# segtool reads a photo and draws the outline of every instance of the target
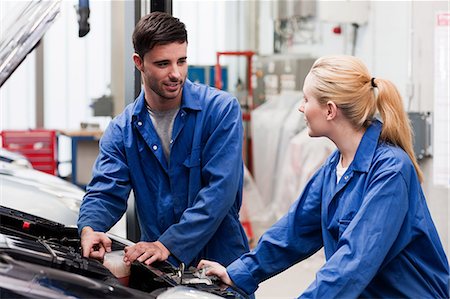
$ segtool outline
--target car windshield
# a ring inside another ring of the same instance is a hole
[[[0,31],[1,29],[0,54],[0,88],[9,77],[25,58],[34,48],[52,23],[60,11],[60,0],[52,1],[12,1],[1,4],[4,9],[2,13]]]

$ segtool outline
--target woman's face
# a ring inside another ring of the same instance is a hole
[[[308,128],[308,134],[312,137],[317,137],[326,136],[329,128],[329,123],[327,119],[328,110],[326,105],[321,105],[318,100],[317,92],[313,88],[316,79],[310,72],[305,79],[303,90],[304,98],[298,110],[304,114],[306,124]]]

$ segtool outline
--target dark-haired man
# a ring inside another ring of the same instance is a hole
[[[227,93],[204,85],[194,84],[187,79],[187,32],[183,23],[166,13],[154,12],[143,17],[137,24],[133,34],[134,53],[133,58],[136,67],[141,73],[144,88],[138,98],[110,123],[100,142],[100,152],[94,167],[92,180],[89,185],[81,207],[78,225],[82,241],[83,255],[101,259],[111,246],[111,242],[104,232],[109,230],[120,218],[126,210],[129,193],[133,188],[141,233],[141,242],[125,248],[125,262],[130,263],[136,260],[148,264],[173,257],[187,265],[195,265],[203,258],[212,259],[227,265],[248,250],[247,238],[238,218],[242,197],[243,172],[242,151],[243,132],[240,107],[237,99]]]

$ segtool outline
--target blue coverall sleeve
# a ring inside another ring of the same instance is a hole
[[[86,226],[90,226],[96,231],[106,232],[119,220],[126,210],[128,197],[131,190],[129,171],[126,161],[121,130],[113,121],[108,127],[100,141],[99,147],[100,151],[93,168],[93,177],[88,187],[79,211],[78,227],[79,233]]]
[[[344,219],[340,220],[343,232],[337,244],[337,249],[316,275],[316,279],[301,296],[301,298],[356,298],[360,295],[375,276],[396,239],[403,224],[408,210],[408,187],[402,173],[398,171],[398,166],[392,165],[379,170],[370,182],[363,197],[362,205],[348,224]]]
[[[220,111],[211,111],[212,118],[204,121],[210,122],[209,127],[211,131],[203,133],[209,134],[201,154],[201,181],[203,185],[195,197],[192,204],[184,211],[179,222],[171,226],[163,233],[159,239],[177,258],[188,264],[194,259],[210,240],[236,201],[243,174],[242,149],[243,131],[241,110],[238,101],[234,98],[226,104],[221,104]],[[241,236],[234,236],[241,239]],[[238,211],[236,208],[236,216]]]
[[[288,213],[270,228],[260,239],[256,248],[235,261],[227,267],[227,271],[232,281],[240,288],[248,294],[254,293],[259,283],[279,273],[293,265],[317,252],[323,245],[321,233],[321,223],[320,219],[321,211],[321,180],[316,178],[320,176],[321,169],[310,180],[299,199],[292,205]]]

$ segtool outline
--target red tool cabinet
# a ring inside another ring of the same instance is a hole
[[[0,132],[0,134],[2,141],[2,147],[7,150],[21,154],[27,158],[35,169],[54,175],[57,175],[58,164],[57,153],[57,130],[44,130],[36,129],[34,130],[5,130]]]

